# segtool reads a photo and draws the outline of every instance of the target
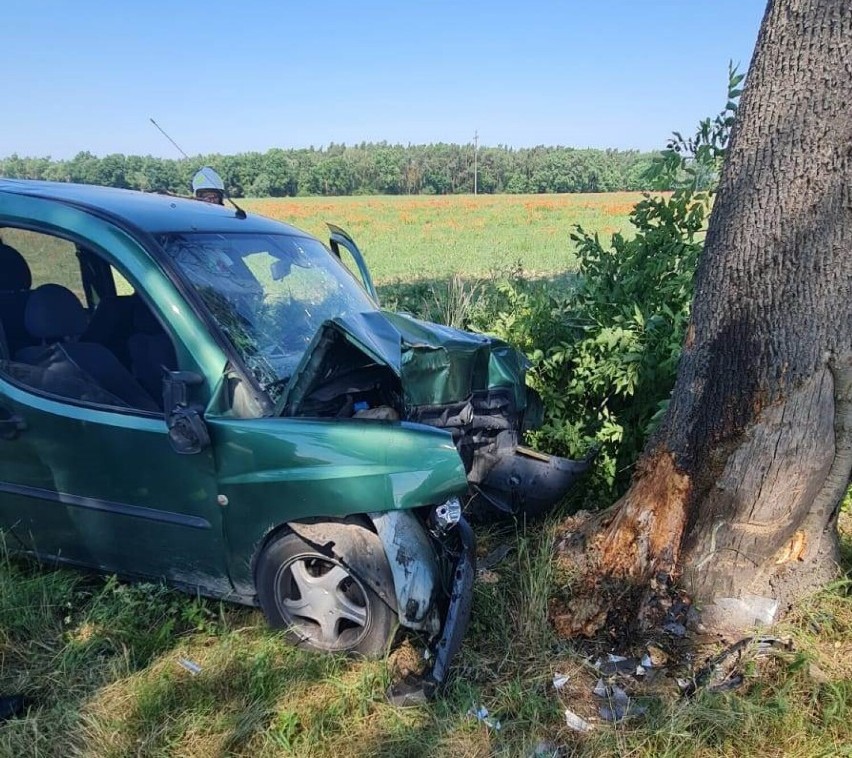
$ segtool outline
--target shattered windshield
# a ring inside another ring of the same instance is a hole
[[[317,240],[301,236],[277,234],[236,234],[183,233],[162,235],[158,241],[174,262],[179,273],[198,293],[211,314],[263,388],[277,401],[311,339],[325,320],[350,313],[376,310],[376,306],[339,261]]]

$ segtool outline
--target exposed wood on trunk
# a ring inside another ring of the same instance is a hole
[[[688,476],[677,470],[671,454],[657,453],[643,460],[641,469],[636,473],[632,488],[618,504],[615,517],[596,545],[602,564],[614,575],[644,580],[657,573],[671,573],[676,566],[681,538],[686,522],[686,509],[690,488]]]
[[[824,519],[814,534],[802,527],[830,471],[835,451],[833,380],[826,368],[783,401],[765,409],[747,429],[711,488],[705,493],[683,557],[683,582],[692,595],[703,600],[703,622],[716,630],[747,628],[756,622],[770,624],[792,598],[783,596],[775,580],[781,574],[806,573],[808,586],[799,589],[814,589],[833,575],[837,559],[835,539],[822,540],[829,552],[807,568],[798,559],[810,544],[816,547],[827,524]]]

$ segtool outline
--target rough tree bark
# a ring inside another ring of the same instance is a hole
[[[848,486],[852,467],[852,55],[852,4],[847,0],[770,0],[759,34],[698,269],[692,315],[669,411],[638,462],[631,489],[596,526],[585,544],[588,576],[595,572],[599,591],[602,577],[648,591],[664,577],[675,578],[690,595],[707,628],[730,634],[775,621],[793,600],[837,575],[837,508]],[[602,605],[613,597],[602,593],[577,599],[562,617],[563,624],[587,633],[603,620]]]

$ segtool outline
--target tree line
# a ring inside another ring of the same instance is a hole
[[[517,149],[506,147],[480,147],[474,156],[474,145],[445,144],[405,145],[383,143],[333,144],[322,148],[282,149],[226,155],[216,154],[183,159],[168,159],[149,156],[114,154],[99,157],[85,150],[69,160],[12,156],[0,160],[0,177],[61,181],[182,194],[188,194],[192,175],[203,165],[213,166],[222,176],[231,195],[263,197],[370,194],[414,194],[437,195],[474,192],[475,170],[477,190],[482,193],[568,193],[650,189],[645,173],[657,153],[608,149],[604,150],[546,146]]]

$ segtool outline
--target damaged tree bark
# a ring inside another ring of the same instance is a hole
[[[631,489],[597,525],[604,527],[585,543],[586,585],[600,594],[576,599],[561,617],[563,631],[588,633],[603,620],[604,586],[634,588],[634,599],[648,601],[650,586],[672,577],[691,595],[706,628],[735,634],[757,623],[770,624],[797,598],[830,580],[837,572],[837,512],[852,470],[852,57],[852,5],[846,0],[770,0],[760,31],[697,274],[693,310],[669,410],[638,463]]]

